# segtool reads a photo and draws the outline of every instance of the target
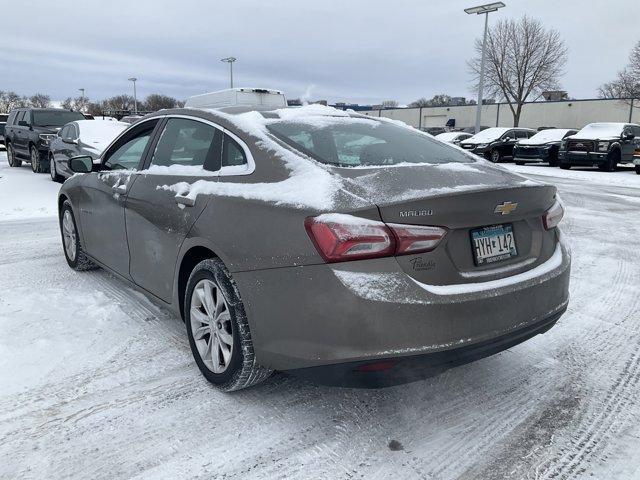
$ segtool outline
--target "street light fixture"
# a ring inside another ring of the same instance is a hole
[[[230,88],[233,88],[233,64],[237,59],[234,57],[229,57],[219,60],[223,62],[229,63],[230,69]]]
[[[133,83],[134,101],[134,114],[136,114],[136,116],[138,112],[137,105],[137,97],[136,84],[137,78],[135,77],[131,77],[127,79]]]
[[[85,90],[86,89],[82,88],[77,89],[81,92],[81,111],[84,112],[85,106]]]
[[[488,29],[488,14],[506,6],[503,2],[493,2],[495,3],[486,4],[465,9],[463,10],[468,14],[475,14],[480,15],[484,13],[485,17],[484,34],[483,39],[481,59],[481,65],[478,89],[478,94],[475,129],[475,133],[480,132],[481,124],[481,116],[485,63],[487,37]]]

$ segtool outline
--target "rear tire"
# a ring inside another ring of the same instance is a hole
[[[84,271],[98,268],[85,254],[81,244],[71,204],[68,200],[65,200],[60,211],[59,221],[63,245],[63,249],[68,265],[73,269],[77,271]]]
[[[640,165],[635,165],[635,173],[639,175],[640,175]]]
[[[41,161],[40,155],[38,151],[35,146],[31,146],[29,152],[30,150],[30,156],[31,166],[33,173],[43,173],[45,170],[43,165]]]
[[[520,166],[525,165],[525,162],[521,161],[515,161],[515,164]]]
[[[562,162],[561,161],[559,165],[560,169],[567,170],[571,169],[571,165],[567,163]]]
[[[216,258],[204,260],[196,265],[189,278],[186,289],[184,308],[187,333],[192,353],[200,371],[207,380],[221,390],[227,392],[243,389],[261,382],[271,375],[272,370],[257,364],[246,314],[235,283],[222,261]]]
[[[6,143],[7,156],[7,160],[10,167],[21,167],[22,163],[21,159],[16,158],[14,149],[12,144],[8,143],[7,145]]]
[[[549,157],[549,162],[548,162],[550,167],[557,167],[559,164],[558,153],[556,150],[554,153],[553,149]]]

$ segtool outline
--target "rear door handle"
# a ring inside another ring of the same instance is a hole
[[[178,205],[182,205],[188,207],[193,207],[195,204],[195,200],[191,198],[184,196],[180,196],[176,195],[175,200]]]

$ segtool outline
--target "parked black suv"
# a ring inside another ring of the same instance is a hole
[[[578,133],[563,140],[558,156],[561,169],[568,169],[572,166],[595,166],[604,171],[614,171],[619,163],[630,163],[634,161],[634,152],[640,148],[640,125],[627,123],[593,123],[585,126]]]
[[[467,139],[460,143],[460,147],[469,151],[477,155],[482,156],[495,163],[501,162],[504,157],[513,157],[513,148],[518,140],[530,138],[536,133],[534,130],[523,128],[513,128],[493,127],[482,131]]]
[[[11,111],[8,118],[4,135],[8,162],[11,167],[20,167],[23,161],[30,162],[33,172],[44,172],[48,170],[49,162],[48,152],[50,143],[62,126],[72,121],[79,120],[84,120],[84,116],[78,112],[60,109],[19,108]]]

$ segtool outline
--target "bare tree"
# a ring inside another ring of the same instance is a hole
[[[487,37],[485,80],[485,92],[490,96],[502,97],[508,104],[513,115],[514,126],[518,126],[523,105],[528,99],[538,99],[543,91],[559,89],[559,78],[563,73],[563,69],[567,56],[567,49],[558,31],[551,29],[547,30],[540,21],[525,16],[518,20],[501,20],[489,30]],[[475,89],[477,90],[480,70],[482,49],[482,40],[478,39],[475,44],[476,56],[467,63],[475,78]]]
[[[142,106],[142,110],[157,111],[162,109],[166,109],[180,107],[182,106],[182,102],[181,102],[175,98],[166,95],[158,94],[150,94],[146,99]]]
[[[22,97],[15,92],[11,91],[5,92],[0,90],[0,112],[9,112],[13,109],[28,106],[29,103],[26,97]]]
[[[37,93],[29,97],[29,101],[30,105],[36,108],[47,108],[51,106],[51,100],[50,96],[41,93]]]
[[[412,102],[407,106],[412,107],[434,107],[449,106],[452,101],[452,97],[448,95],[444,94],[438,94],[429,99],[423,97],[413,102]]]
[[[385,100],[381,102],[382,109],[383,108],[394,108],[398,107],[399,104],[398,101],[392,100]]]
[[[601,98],[640,98],[640,40],[632,50],[629,57],[629,63],[623,70],[619,71],[616,79],[602,85],[598,88],[598,93]]]
[[[129,111],[133,110],[134,106],[134,97],[130,95],[123,94],[108,98],[103,101],[103,106],[105,110],[110,110]]]

